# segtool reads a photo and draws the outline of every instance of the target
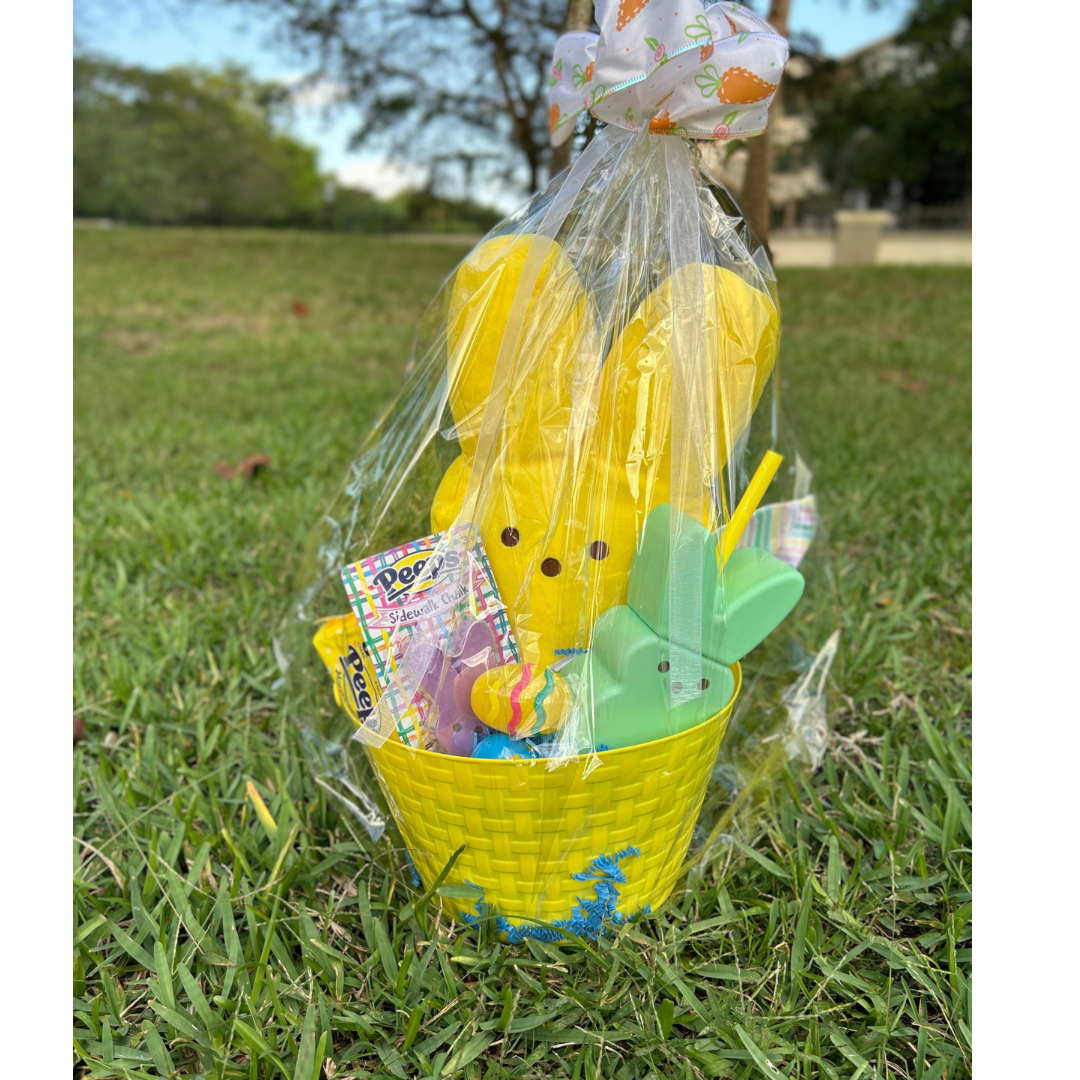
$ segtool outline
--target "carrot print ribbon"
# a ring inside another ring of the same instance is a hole
[[[599,119],[629,130],[705,139],[726,139],[756,135],[765,128],[770,105],[788,57],[788,42],[748,8],[729,0],[707,6],[700,0],[596,0],[595,9],[599,34],[577,31],[561,35],[556,44],[549,84],[549,123],[552,146],[569,139],[579,115],[586,110]]]

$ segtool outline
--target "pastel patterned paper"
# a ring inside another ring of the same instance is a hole
[[[800,499],[763,506],[756,511],[739,540],[736,548],[751,547],[763,549],[790,566],[797,568],[811,545],[817,529],[818,519],[815,496],[808,495]]]
[[[348,565],[341,573],[349,602],[360,626],[382,695],[376,710],[391,717],[402,741],[415,748],[421,745],[428,700],[422,691],[406,695],[396,677],[407,646],[418,633],[420,653],[432,655],[446,644],[464,615],[489,624],[501,664],[519,661],[518,649],[480,537],[473,532],[468,544],[469,526],[460,526],[449,534],[437,533]]]
[[[787,41],[748,8],[729,0],[707,6],[699,0],[596,0],[595,11],[600,33],[573,32],[562,35],[556,43],[549,87],[549,124],[552,145],[559,145],[572,135],[578,114],[587,109],[599,120],[630,130],[705,139],[727,139],[756,135],[766,128],[769,107],[789,54]]]

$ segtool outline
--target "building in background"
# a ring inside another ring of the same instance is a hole
[[[771,111],[769,126],[772,149],[772,167],[769,180],[769,195],[774,217],[773,226],[790,230],[800,226],[812,228],[827,225],[831,210],[830,187],[813,154],[811,143],[812,119],[807,111],[792,113],[785,108],[786,93],[778,96]],[[702,161],[713,176],[736,195],[741,191],[745,174],[748,154],[744,140],[738,140],[733,143],[715,142],[703,143],[701,149]],[[810,73],[811,65],[806,57],[794,55],[785,69],[785,80],[796,81]]]
[[[885,210],[893,228],[967,230],[971,229],[970,134],[970,5],[960,0],[921,0],[903,32],[884,38],[836,60],[825,58],[811,45],[794,49],[770,116],[772,163],[769,186],[773,230],[830,231],[836,211]],[[741,192],[748,155],[745,141],[704,145],[701,158],[711,173],[737,196]]]

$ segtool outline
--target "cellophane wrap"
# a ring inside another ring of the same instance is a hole
[[[309,543],[300,574],[300,592],[278,646],[288,677],[290,711],[304,727],[320,778],[376,833],[389,810],[428,886],[446,860],[423,830],[453,819],[444,835],[480,851],[470,873],[512,876],[515,836],[529,876],[514,916],[559,923],[550,896],[588,890],[589,867],[626,876],[661,810],[682,815],[669,832],[683,859],[723,732],[719,714],[743,716],[741,744],[752,757],[765,735],[745,722],[753,701],[731,701],[739,666],[722,663],[724,642],[738,635],[728,622],[721,538],[762,454],[781,439],[776,380],[780,316],[772,267],[728,194],[703,171],[690,141],[602,128],[571,167],[467,254],[424,316],[404,386],[365,442]],[[363,660],[350,600],[365,560],[431,616],[407,634],[382,625],[379,648],[393,656],[392,669]],[[802,459],[787,449],[784,466],[742,543],[808,545],[814,516]],[[468,752],[495,733],[520,756],[497,761],[499,784],[526,794],[527,820],[506,825],[481,776],[497,775]],[[693,739],[695,792],[665,788],[686,738]],[[399,574],[392,553],[427,535],[439,537],[418,570],[404,555]],[[761,764],[749,757],[720,767],[732,791]],[[455,876],[478,891],[477,912],[494,903],[484,882]],[[620,772],[597,796],[590,789],[615,761]],[[742,661],[744,685],[753,681],[753,653]],[[785,521],[760,518],[771,506]]]

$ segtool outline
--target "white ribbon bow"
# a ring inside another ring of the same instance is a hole
[[[700,0],[596,0],[596,17],[601,33],[571,32],[561,36],[556,44],[549,88],[549,125],[553,147],[570,138],[577,116],[586,108],[600,120],[630,130],[697,138],[724,139],[754,135],[765,129],[769,108],[789,54],[787,41],[750,10],[729,0],[707,6]]]

